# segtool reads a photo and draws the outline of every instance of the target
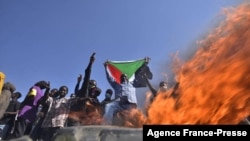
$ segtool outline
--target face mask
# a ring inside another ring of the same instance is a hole
[[[107,93],[105,95],[106,98],[111,98],[111,95]]]

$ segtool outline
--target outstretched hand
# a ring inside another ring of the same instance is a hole
[[[79,76],[77,78],[77,82],[80,82],[82,79],[82,75],[80,73]]]
[[[148,64],[151,59],[152,58],[146,57],[145,58],[145,63],[147,63]]]
[[[90,62],[93,63],[95,60],[95,53],[96,55],[95,51],[91,56],[90,58]]]
[[[50,89],[50,81],[48,81],[46,87],[46,89]]]
[[[107,66],[109,62],[109,60],[108,60],[104,62],[104,66]]]

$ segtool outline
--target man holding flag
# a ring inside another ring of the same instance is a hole
[[[142,87],[146,87],[147,86],[145,82],[143,80],[146,74],[147,77],[152,79],[152,74],[147,66],[149,59],[147,56],[145,59],[142,59],[130,61],[108,61],[104,63],[107,79],[110,84],[114,90],[115,94],[115,99],[113,102],[106,104],[105,108],[105,112],[103,117],[104,119],[104,124],[112,125],[113,119],[113,115],[118,112],[121,111],[125,110],[129,110],[132,108],[137,108],[136,88]]]

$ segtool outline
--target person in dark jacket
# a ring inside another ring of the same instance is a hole
[[[157,95],[159,92],[166,92],[168,89],[168,83],[164,81],[161,81],[159,84],[159,89],[158,90],[154,88],[151,84],[148,79],[146,79],[147,85],[149,88],[152,94],[150,98],[150,103],[152,103],[154,99]]]
[[[20,92],[16,92],[12,94],[10,102],[7,108],[3,118],[4,119],[6,123],[3,130],[1,138],[3,139],[1,140],[7,140],[8,138],[12,136],[14,130],[14,126],[17,114],[20,107],[20,103],[21,104],[18,100],[22,95]]]
[[[31,130],[32,130],[33,123],[35,122],[37,115],[39,104],[39,100],[42,98],[43,94],[43,88],[44,90],[47,86],[48,88],[48,83],[46,81],[42,80],[35,83],[29,90],[25,98],[21,104],[18,114],[14,130],[14,134],[15,138],[18,138],[24,135],[29,135]]]
[[[103,105],[104,105],[112,101],[111,99],[113,94],[113,90],[111,89],[107,89],[105,93],[105,99],[100,103]]]
[[[72,102],[67,123],[67,126],[76,126],[81,125],[81,122],[79,112],[81,115],[81,111],[84,109],[86,109],[85,106],[87,101],[95,102],[99,102],[97,98],[100,94],[101,93],[101,89],[97,87],[97,84],[95,80],[91,80],[90,78],[91,74],[92,66],[95,60],[95,53],[93,53],[90,57],[90,59],[87,67],[85,70],[85,72],[82,84],[80,89],[78,89],[78,87],[80,83],[81,77],[79,76],[77,80],[77,84],[75,90],[75,101]]]
[[[110,103],[111,101],[112,103],[112,99],[111,99],[113,94],[113,90],[111,89],[107,89],[105,93],[105,98],[102,102],[101,100],[101,114],[103,115],[105,112],[105,108],[106,104]]]

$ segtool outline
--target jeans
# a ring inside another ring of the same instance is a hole
[[[119,101],[116,101],[109,103],[105,105],[105,112],[103,116],[105,126],[106,125],[112,125],[113,119],[114,114],[120,111],[124,110],[128,110],[135,107],[136,104],[130,103],[122,103]]]
[[[6,140],[8,136],[9,133],[10,135],[10,128],[13,126],[9,126],[11,125],[6,124],[3,129],[0,135],[0,139],[1,137],[0,141],[1,140]]]

